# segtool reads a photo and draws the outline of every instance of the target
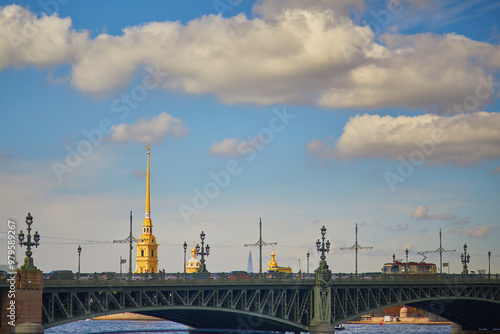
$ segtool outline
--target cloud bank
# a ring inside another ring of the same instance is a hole
[[[479,224],[472,228],[464,228],[460,227],[452,228],[448,230],[448,233],[453,234],[457,234],[474,238],[484,238],[492,232],[493,232],[491,228]]]
[[[61,18],[56,15],[37,17],[27,9],[16,5],[0,7],[0,69],[27,67],[47,68],[64,64],[71,65],[71,85],[79,91],[102,94],[130,84],[137,69],[147,66],[156,66],[171,75],[162,83],[164,89],[195,94],[213,94],[226,104],[245,103],[264,105],[280,103],[319,106],[327,108],[379,108],[400,106],[414,108],[445,106],[463,102],[463,98],[474,93],[480,81],[479,77],[494,74],[500,69],[500,46],[472,40],[466,37],[454,34],[439,35],[429,34],[406,35],[388,32],[377,37],[369,25],[358,25],[348,16],[349,8],[363,9],[363,1],[333,3],[329,1],[266,1],[258,2],[254,9],[257,17],[249,18],[242,14],[227,18],[216,15],[207,15],[183,24],[179,22],[152,22],[124,28],[121,36],[102,34],[90,39],[88,32],[73,30],[71,18]],[[489,102],[488,92],[484,90],[482,103]]]
[[[484,160],[500,158],[500,113],[477,112],[447,117],[427,114],[419,116],[401,116],[397,117],[372,115],[365,114],[352,117],[345,126],[342,134],[337,142],[333,146],[328,139],[313,139],[308,146],[308,151],[311,156],[321,159],[355,160],[369,158],[382,158],[397,161],[400,157],[417,159],[421,163],[432,165],[440,165],[449,164],[463,167],[475,165]]]

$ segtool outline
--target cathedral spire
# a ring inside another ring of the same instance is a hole
[[[150,148],[151,147],[147,146],[146,147],[148,151],[147,168],[147,179],[146,192],[145,213],[145,217],[144,221],[143,226],[152,226],[152,224],[150,216],[150,168]]]
[[[137,266],[136,273],[154,273],[158,272],[158,255],[157,250],[159,245],[154,237],[152,229],[153,229],[152,221],[150,217],[150,147],[146,146],[148,151],[147,172],[146,200],[145,207],[145,216],[143,226],[143,233],[137,243],[137,255],[136,262]]]

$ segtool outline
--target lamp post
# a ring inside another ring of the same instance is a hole
[[[77,276],[79,279],[80,273],[80,261],[81,253],[82,249],[80,245],[79,245],[77,249],[78,253],[78,271]],[[120,267],[121,269],[121,266]]]
[[[20,267],[20,269],[31,270],[37,270],[33,263],[32,253],[31,248],[33,246],[37,247],[39,244],[40,236],[37,231],[35,233],[33,237],[33,243],[31,240],[31,226],[33,222],[33,218],[29,212],[26,218],[26,224],[28,225],[27,232],[26,241],[25,241],[25,236],[21,229],[20,233],[18,234],[19,244],[21,246],[27,246],[26,257],[24,260],[24,265]]]
[[[490,262],[491,256],[491,251],[489,251],[488,254],[488,278],[490,278],[491,272]]]
[[[310,252],[308,251],[306,255],[307,257],[307,274],[309,274],[309,266]]]
[[[201,243],[201,248],[197,243],[196,248],[197,253],[201,255],[200,264],[198,270],[199,274],[201,272],[208,272],[205,265],[205,259],[204,257],[209,255],[210,249],[210,247],[207,242],[206,248],[204,245],[205,235],[206,234],[202,231],[200,235]]]
[[[316,245],[317,251],[321,253],[320,259],[321,259],[319,266],[315,271],[316,273],[316,280],[317,284],[327,284],[331,279],[331,272],[326,261],[326,257],[325,253],[328,253],[330,249],[330,244],[329,240],[325,241],[326,229],[324,225],[321,229],[321,242],[320,239],[317,240]]]
[[[321,229],[322,238],[321,239],[323,240],[318,239],[316,243],[318,253],[319,252],[321,252],[321,256],[320,257],[321,261],[325,261],[326,259],[325,253],[328,253],[330,249],[330,243],[328,239],[325,245],[325,239],[326,229],[324,225]]]
[[[464,252],[465,253],[461,254],[461,261],[463,265],[463,268],[462,275],[464,275],[468,274],[468,265],[467,265],[470,261],[470,256],[471,255],[467,254],[467,246],[465,243],[463,247],[464,248]]]
[[[187,245],[186,240],[183,245],[184,255],[184,261],[183,266],[184,270],[183,271],[185,275],[186,273],[186,255]]]
[[[408,255],[409,251],[407,247],[405,251],[406,257],[406,261],[405,272],[407,275],[408,271]]]

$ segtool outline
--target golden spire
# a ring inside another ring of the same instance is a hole
[[[145,213],[145,217],[144,221],[143,226],[151,226],[152,224],[150,216],[150,158],[150,148],[151,147],[147,146],[146,147],[148,151],[147,170],[147,179],[146,194]]]

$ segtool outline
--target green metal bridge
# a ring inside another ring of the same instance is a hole
[[[92,317],[124,312],[131,312],[163,318],[197,328],[225,328],[245,330],[274,330],[299,332],[312,330],[322,324],[335,325],[390,306],[404,305],[413,306],[440,316],[459,325],[465,330],[500,329],[500,280],[498,276],[476,275],[430,275],[426,278],[416,278],[411,275],[370,277],[363,279],[347,275],[333,275],[334,279],[321,281],[320,277],[302,278],[295,277],[283,278],[278,277],[270,278],[256,276],[249,279],[230,279],[223,274],[213,275],[209,278],[184,278],[182,274],[164,276],[157,273],[144,280],[115,275],[105,277],[96,275],[89,279],[86,275],[74,280],[43,280],[42,321],[45,328]]]

